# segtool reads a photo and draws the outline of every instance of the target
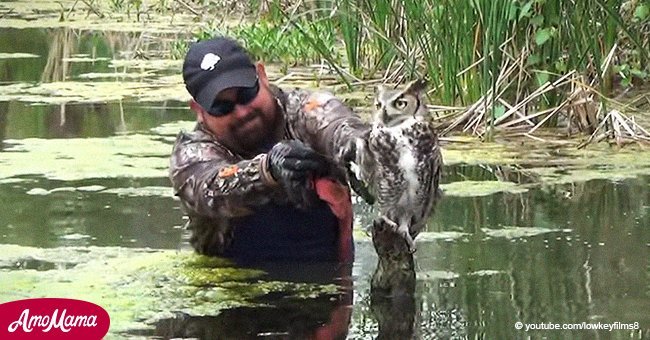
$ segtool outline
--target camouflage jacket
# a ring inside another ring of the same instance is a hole
[[[256,208],[272,202],[280,204],[287,204],[286,197],[278,185],[272,185],[264,165],[266,154],[260,154],[250,159],[234,153],[218,142],[215,137],[199,123],[193,132],[179,132],[173,149],[170,164],[170,175],[175,195],[179,197],[183,208],[189,219],[186,227],[191,231],[190,242],[197,252],[208,255],[222,255],[232,242],[233,232],[231,225],[232,220],[252,214]],[[286,93],[273,86],[273,90],[277,99],[284,111],[285,119],[285,138],[300,140],[332,161],[332,176],[342,183],[347,184],[344,173],[341,168],[341,148],[352,139],[366,131],[370,127],[338,99],[328,92],[311,92],[299,89]]]

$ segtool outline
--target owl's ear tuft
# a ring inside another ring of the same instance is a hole
[[[422,78],[409,82],[411,83],[408,83],[404,92],[408,93],[415,94],[419,93],[425,90],[428,84],[428,80]]]

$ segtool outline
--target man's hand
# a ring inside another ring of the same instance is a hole
[[[300,208],[307,208],[317,197],[313,187],[313,177],[323,173],[327,166],[325,158],[298,140],[281,141],[272,147],[267,156],[267,166],[272,176],[284,189],[290,201]]]

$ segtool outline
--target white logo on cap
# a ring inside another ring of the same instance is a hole
[[[212,53],[209,53],[204,56],[202,61],[200,67],[204,70],[210,71],[214,69],[216,64],[220,61],[221,58],[219,56]]]

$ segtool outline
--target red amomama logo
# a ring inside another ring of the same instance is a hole
[[[36,298],[9,302],[0,305],[0,339],[102,339],[108,331],[110,324],[109,314],[101,307],[93,303],[80,300],[60,298]]]

